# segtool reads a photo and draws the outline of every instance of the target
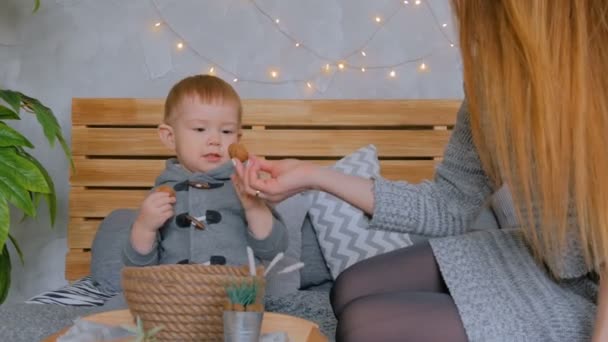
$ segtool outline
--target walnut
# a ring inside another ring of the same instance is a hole
[[[230,158],[236,158],[242,162],[245,162],[248,158],[248,152],[244,145],[239,143],[234,143],[229,146],[228,150]]]
[[[176,196],[176,194],[173,188],[169,186],[163,185],[165,186],[159,186],[156,190],[156,191],[165,192],[169,194],[171,198]]]

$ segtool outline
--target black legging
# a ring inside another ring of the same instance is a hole
[[[347,269],[337,278],[331,293],[331,303],[338,322],[336,337],[338,342],[380,341],[384,342],[397,341],[449,341],[466,342],[467,338],[455,304],[444,282],[429,243],[423,243],[370,258],[358,263]]]

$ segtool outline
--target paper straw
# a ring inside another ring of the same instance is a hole
[[[285,268],[277,273],[282,274],[292,272],[300,269],[306,265],[302,262],[300,262],[295,264],[294,264]]]
[[[282,252],[281,252],[276,255],[266,269],[264,273],[264,277],[266,277],[266,276],[273,267],[284,257],[284,253]]]
[[[256,276],[255,263],[253,253],[253,249],[252,251],[251,247],[247,246],[247,252],[249,264],[249,268],[250,274],[253,278],[254,277]]]

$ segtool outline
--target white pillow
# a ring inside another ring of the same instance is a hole
[[[330,194],[316,191],[312,195],[312,204],[309,213],[313,226],[317,234],[320,246],[334,280],[343,270],[357,262],[379,254],[385,253],[399,248],[408,246],[412,244],[409,234],[402,233],[368,230],[369,218],[360,210]],[[332,167],[346,174],[364,177],[370,179],[380,177],[380,169],[376,147],[372,145],[368,145],[341,159]]]

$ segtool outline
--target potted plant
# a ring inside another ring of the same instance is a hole
[[[10,233],[10,217],[9,204],[24,212],[24,217],[35,217],[42,197],[46,200],[49,208],[51,224],[54,225],[56,210],[56,195],[53,181],[42,164],[27,151],[35,147],[25,136],[4,122],[10,120],[20,120],[22,113],[30,113],[36,116],[51,147],[58,141],[73,168],[70,150],[62,134],[60,125],[52,111],[36,99],[19,92],[0,88],[0,98],[4,104],[0,103],[0,304],[6,299],[10,286],[11,278],[11,260],[7,246],[8,241],[12,242],[23,264],[23,256],[17,242]]]
[[[259,341],[264,310],[260,296],[261,285],[255,277],[250,277],[239,282],[237,281],[227,285],[225,289],[228,298],[225,304],[223,316],[224,332],[224,341],[229,342],[240,342]]]

